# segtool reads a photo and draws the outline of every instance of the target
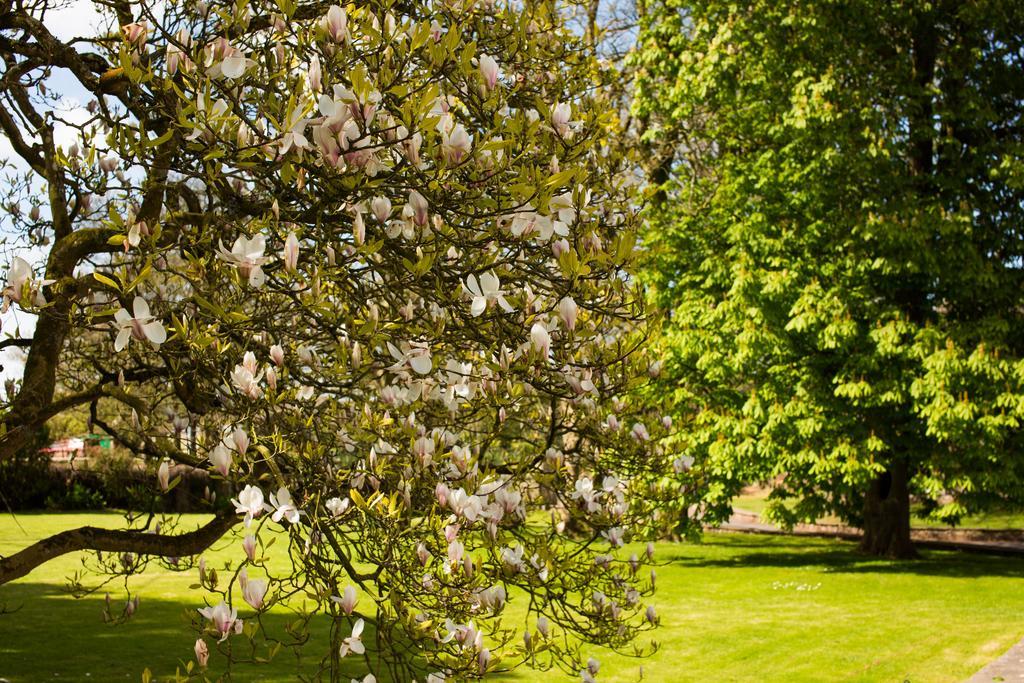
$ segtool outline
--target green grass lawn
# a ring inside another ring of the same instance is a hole
[[[637,681],[643,666],[644,681],[961,681],[1024,636],[1024,560],[927,550],[917,562],[874,561],[856,555],[851,544],[819,539],[708,533],[703,544],[659,544],[659,591],[654,600],[663,622],[656,634],[662,648],[652,659],[636,660],[594,651],[603,664],[598,680],[605,683]],[[79,558],[67,555],[0,589],[0,604],[18,611],[0,616],[0,676],[16,683],[43,681],[138,681],[145,666],[158,675],[172,674],[179,661],[190,657],[194,636],[188,632],[189,612],[201,603],[202,595],[188,588],[196,576],[155,570],[132,581],[142,600],[138,615],[121,626],[108,626],[101,621],[102,594],[77,600],[63,592],[64,578],[80,566]],[[119,516],[98,514],[26,514],[0,517],[0,553],[9,553],[46,534],[83,523],[116,525]],[[296,659],[282,656],[269,666],[236,668],[234,681],[296,681]],[[227,540],[208,556],[211,566],[240,553],[235,540]],[[526,671],[510,678],[523,681],[572,679]],[[223,662],[211,657],[211,672],[222,672]],[[310,660],[323,636],[315,631]],[[299,664],[310,672],[312,661]]]

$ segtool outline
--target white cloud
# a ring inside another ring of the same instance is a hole
[[[105,21],[94,2],[90,0],[75,0],[66,6],[51,10],[46,14],[44,25],[60,40],[64,41],[77,37],[93,37],[102,31]]]
[[[78,101],[72,98],[64,98],[61,102],[59,117],[63,121],[57,121],[54,131],[54,142],[58,147],[69,148],[73,143],[81,142],[81,136],[78,128],[72,126],[76,124],[84,124],[91,116],[86,108],[81,106]]]

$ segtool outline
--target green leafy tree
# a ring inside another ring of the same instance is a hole
[[[768,515],[787,524],[833,511],[864,529],[863,550],[892,557],[913,555],[909,532],[912,495],[933,518],[954,522],[966,512],[1022,498],[1021,425],[1024,363],[1022,129],[1024,6],[1010,2],[666,2],[647,5],[636,59],[640,75],[635,110],[651,148],[673,150],[651,173],[654,189],[649,218],[649,279],[655,300],[667,311],[665,381],[681,417],[682,475],[704,483],[703,513],[721,517],[743,482],[758,478],[775,484]]]

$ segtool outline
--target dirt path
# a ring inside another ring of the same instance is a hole
[[[1011,555],[1024,555],[1024,532],[971,529],[913,529],[911,533],[914,543],[920,547]],[[861,529],[835,524],[799,524],[791,531],[785,531],[769,524],[762,523],[756,513],[736,510],[728,522],[719,528],[725,531],[736,531],[750,533],[787,534],[859,540],[861,536]]]

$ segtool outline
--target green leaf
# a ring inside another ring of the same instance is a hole
[[[97,272],[93,272],[92,277],[99,282],[107,287],[119,292],[121,291],[121,284],[113,279]]]

